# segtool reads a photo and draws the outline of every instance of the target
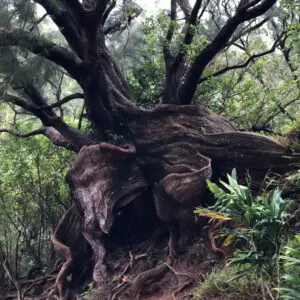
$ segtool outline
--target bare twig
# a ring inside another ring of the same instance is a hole
[[[229,66],[226,67],[212,74],[212,75],[201,78],[198,83],[201,83],[213,77],[216,77],[221,75],[227,72],[232,70],[244,68],[257,59],[273,52],[274,52],[277,46],[279,41],[277,40],[270,49],[263,52],[251,55],[246,61],[240,64]]]
[[[196,273],[198,274],[187,273],[179,272],[174,269],[171,265],[166,262],[164,262],[164,266],[165,265],[177,276],[185,276],[195,278],[193,277],[198,277],[200,275],[202,274]]]
[[[207,66],[216,55],[221,51],[222,51],[240,24],[257,17],[263,14],[275,4],[276,0],[264,0],[258,1],[255,5],[254,1],[250,1],[249,6],[245,7],[239,7],[236,11],[233,17],[229,18],[224,26],[220,30],[211,43],[204,48],[199,54],[190,68],[186,75],[185,80],[179,91],[181,104],[190,104],[192,101],[196,91],[197,86],[202,75]]]
[[[25,138],[37,135],[44,134],[45,132],[45,130],[43,128],[32,131],[28,133],[23,133],[14,131],[10,129],[4,128],[0,128],[0,133],[8,133],[17,137],[24,138]]]

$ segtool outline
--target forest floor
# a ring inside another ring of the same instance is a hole
[[[107,255],[105,262],[107,269],[106,285],[95,293],[89,286],[88,280],[85,286],[77,290],[77,296],[73,299],[82,300],[184,300],[190,299],[197,300],[262,300],[260,286],[255,281],[250,284],[237,283],[228,285],[224,282],[235,275],[223,273],[222,278],[210,276],[214,273],[227,268],[224,259],[213,252],[207,229],[195,230],[194,234],[181,241],[185,249],[184,253],[171,262],[168,259],[168,230],[160,228],[156,230],[147,238],[142,241],[123,244],[118,246],[112,244],[111,249],[107,249]],[[55,274],[20,281],[23,293],[27,291],[24,300],[46,300],[55,280]],[[16,291],[13,286],[0,296],[0,300],[11,300],[18,299]],[[163,271],[152,276],[147,275],[148,270],[153,270],[161,267]],[[264,299],[269,300],[268,295]],[[140,279],[138,284],[136,278]],[[201,288],[206,285],[205,289]]]
[[[261,289],[255,278],[253,282],[237,281],[233,284],[229,284],[222,282],[220,288],[214,288],[214,282],[212,286],[205,280],[214,281],[214,277],[210,276],[219,270],[226,270],[226,264],[224,259],[214,253],[208,234],[207,230],[202,230],[201,233],[197,232],[184,241],[185,252],[170,264],[168,262],[168,240],[167,235],[160,236],[156,233],[144,243],[136,244],[129,247],[123,247],[109,253],[107,259],[108,273],[110,274],[109,285],[109,294],[101,293],[85,299],[92,300],[100,299],[117,300],[131,300],[135,299],[144,300],[185,300],[189,299],[198,300],[262,300]],[[145,276],[139,287],[135,284],[136,278],[141,277],[144,272],[162,266],[166,266],[165,271],[158,276],[149,277]],[[226,273],[216,280],[226,281],[235,276],[234,273]],[[201,287],[205,283],[206,285],[205,290],[200,291]],[[265,295],[265,300],[273,299]]]
[[[210,278],[211,274],[217,270],[226,269],[225,262],[213,253],[209,240],[206,233],[196,235],[185,241],[186,251],[170,264],[168,262],[168,241],[167,234],[160,232],[144,242],[120,247],[108,254],[106,260],[108,276],[106,288],[96,293],[92,291],[86,292],[84,296],[77,296],[76,299],[85,300],[131,300],[135,299],[144,300],[185,300],[189,299],[198,300],[263,300],[259,285],[254,283],[252,286],[247,285],[243,286],[238,284],[224,287],[222,282],[218,285],[218,280],[224,280],[224,278],[217,278],[216,282],[211,286],[207,287],[206,280],[214,281],[214,277]],[[52,274],[32,280],[25,280],[21,283],[23,292],[27,290],[24,300],[46,300],[56,277]],[[146,275],[140,287],[133,288],[134,279],[148,270],[155,268],[161,266],[165,267],[163,274],[146,279]],[[11,290],[7,290],[5,294],[0,296],[0,300],[11,300],[18,299],[16,291],[12,288]],[[200,291],[203,284],[206,284],[205,290]],[[271,299],[266,296],[265,300]],[[215,290],[214,285],[219,287],[216,289]],[[226,272],[222,277],[227,276]]]

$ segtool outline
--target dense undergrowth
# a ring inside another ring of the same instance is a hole
[[[206,209],[202,208],[195,209],[196,214],[210,218],[209,227],[213,228],[214,236],[220,248],[231,247],[233,252],[232,257],[226,257],[225,265],[216,269],[206,277],[205,281],[194,292],[194,299],[300,299],[300,237],[295,228],[299,223],[299,195],[297,191],[299,187],[299,169],[286,175],[274,184],[274,178],[268,181],[269,185],[258,195],[254,197],[249,185],[245,186],[238,183],[236,172],[234,169],[231,175],[227,175],[228,183],[220,180],[220,185],[208,181],[208,188],[216,199],[215,205]],[[285,196],[285,200],[281,197],[282,192]],[[270,189],[276,185],[275,189]]]

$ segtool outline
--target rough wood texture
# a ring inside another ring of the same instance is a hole
[[[59,295],[60,299],[66,300],[75,298],[73,296],[72,289],[86,280],[87,280],[90,273],[88,269],[92,261],[90,257],[91,253],[89,246],[83,236],[81,227],[82,223],[81,218],[75,205],[73,204],[67,211],[62,218],[55,231],[52,239],[55,249],[63,260],[63,264],[57,275],[54,287],[48,296],[47,300],[55,299],[55,295]],[[67,284],[67,277],[70,276],[72,284]]]
[[[242,170],[249,169],[260,178],[271,169],[282,172],[289,167],[291,151],[272,139],[257,134],[240,132],[227,120],[200,106],[183,106],[161,105],[151,110],[140,110],[138,114],[130,117],[127,138],[131,140],[132,144],[118,146],[107,143],[101,143],[97,145],[84,146],[79,153],[75,162],[68,175],[68,180],[72,193],[73,198],[83,218],[83,227],[84,235],[92,247],[95,255],[96,264],[94,270],[94,280],[102,285],[106,277],[106,269],[104,265],[105,251],[103,240],[109,233],[114,221],[114,216],[118,209],[132,201],[142,194],[148,186],[153,187],[155,204],[158,216],[165,222],[182,224],[193,219],[192,210],[203,201],[202,196],[206,186],[206,180],[219,171],[237,167]]]
[[[135,147],[131,145],[125,145],[121,147],[105,143],[97,145],[83,147],[80,152],[73,166],[68,175],[68,181],[70,185],[73,197],[84,219],[84,235],[91,245],[93,249],[96,259],[96,264],[94,270],[94,278],[97,283],[102,282],[106,272],[103,262],[105,255],[105,250],[102,243],[103,234],[108,234],[113,223],[115,206],[121,207],[132,201],[144,191],[145,191],[148,185],[139,167],[135,162]]]

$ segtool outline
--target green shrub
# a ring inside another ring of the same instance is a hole
[[[213,220],[217,219],[225,221],[231,220],[234,224],[233,229],[225,227],[221,229],[221,235],[226,236],[225,243],[227,245],[233,242],[236,250],[233,257],[230,261],[231,264],[242,265],[247,265],[267,280],[272,280],[275,278],[274,273],[278,274],[278,260],[281,243],[288,225],[289,215],[286,211],[286,203],[281,197],[281,192],[277,189],[270,192],[266,192],[259,196],[253,197],[249,186],[245,186],[238,184],[237,178],[235,169],[231,175],[227,175],[228,179],[228,184],[220,180],[220,186],[212,182],[208,181],[208,187],[216,199],[215,205],[207,209],[199,208],[195,210],[196,214],[209,217]],[[244,269],[244,274],[248,271]]]

